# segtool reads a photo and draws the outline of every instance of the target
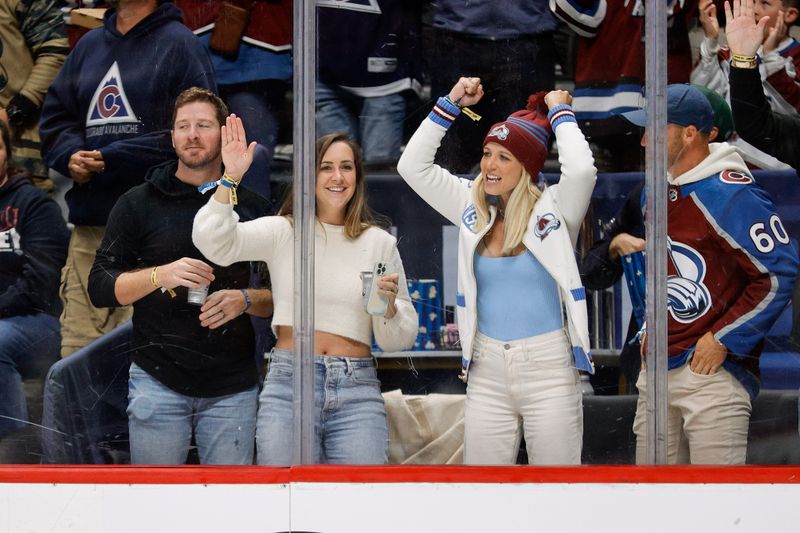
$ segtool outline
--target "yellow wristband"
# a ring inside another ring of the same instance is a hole
[[[153,286],[157,289],[161,289],[162,293],[168,292],[171,298],[175,298],[176,294],[174,290],[166,288],[162,286],[158,283],[157,276],[157,271],[159,267],[157,266],[152,269],[150,277],[151,282]]]

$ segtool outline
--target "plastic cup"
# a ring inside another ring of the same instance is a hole
[[[188,288],[187,295],[187,300],[189,304],[200,306],[203,304],[208,294],[209,287],[207,286],[196,288]]]

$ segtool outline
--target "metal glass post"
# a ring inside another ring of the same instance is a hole
[[[315,114],[316,52],[316,5],[314,0],[295,0],[293,4],[293,66],[294,70],[293,99],[293,135],[294,157],[293,161],[294,263],[294,397],[293,413],[294,427],[294,464],[308,464],[312,462],[315,436],[313,415],[314,399],[314,267],[315,197]]]
[[[667,65],[667,3],[663,0],[647,0],[645,12],[647,129],[646,134],[646,165],[645,184],[647,192],[645,221],[648,259],[646,271],[647,309],[647,350],[646,354],[648,399],[647,408],[647,462],[653,464],[665,464],[667,439],[667,300],[666,288],[667,268],[667,175],[666,108]]]

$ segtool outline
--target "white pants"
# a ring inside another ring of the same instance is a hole
[[[567,337],[562,329],[542,335],[508,342],[498,341],[477,333],[475,338],[466,396],[465,427],[465,464],[515,464],[523,429],[530,464],[580,464],[582,443],[582,396],[578,387],[579,377],[574,365]]]
[[[684,366],[668,371],[668,381],[667,464],[745,464],[749,423],[751,411],[751,402],[747,392],[738,380],[722,367],[712,375],[699,375],[692,372],[687,362]],[[637,464],[643,464],[646,459],[647,418],[646,414],[647,382],[646,372],[642,370],[636,384],[639,392],[636,415],[633,428],[637,438],[636,457]]]

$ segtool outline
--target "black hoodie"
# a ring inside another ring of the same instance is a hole
[[[196,213],[208,200],[195,187],[182,182],[175,175],[178,162],[174,161],[151,168],[145,179],[145,183],[133,188],[121,197],[111,212],[106,230],[89,277],[89,293],[93,304],[99,307],[119,307],[114,290],[116,280],[122,273],[167,264],[184,257],[203,260],[214,268],[215,279],[209,287],[209,293],[222,289],[248,288],[250,278],[250,265],[244,261],[227,267],[215,266],[195,248],[191,238],[193,220]],[[158,289],[134,303],[132,361],[164,385],[181,394],[197,397],[215,397],[243,391],[253,386],[257,379],[255,356],[254,333],[248,315],[244,314],[215,330],[202,327],[199,320],[200,308],[187,302],[187,288],[177,287],[175,299]],[[269,201],[241,187],[236,211],[244,221],[271,214]]]
[[[58,205],[34,186],[28,179],[21,176],[12,176],[0,189],[0,318],[43,312],[58,317],[62,309],[58,294],[61,270],[66,260],[69,238],[69,233]]]

